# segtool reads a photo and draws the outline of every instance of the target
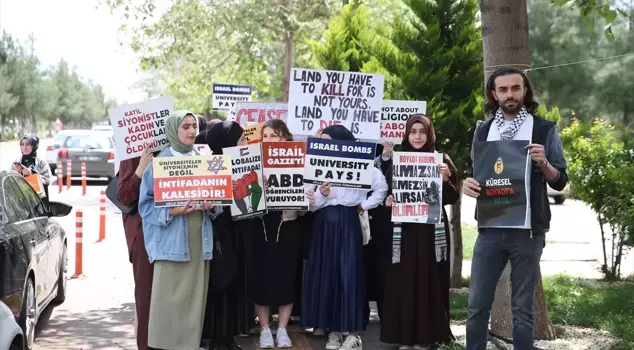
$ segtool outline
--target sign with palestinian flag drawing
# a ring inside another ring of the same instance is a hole
[[[530,199],[529,201],[530,163],[530,156],[525,148],[530,141],[516,140],[507,140],[508,141],[475,142],[474,147],[474,162],[473,168],[475,180],[479,182],[481,189],[477,201],[477,219],[479,228],[493,227],[500,228],[530,228]]]
[[[222,153],[231,157],[231,171],[233,194],[233,202],[231,206],[231,213],[233,220],[239,220],[249,218],[266,213],[266,204],[263,191],[264,187],[262,169],[261,151],[260,144],[253,144],[253,145],[224,148]]]

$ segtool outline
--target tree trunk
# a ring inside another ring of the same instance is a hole
[[[459,191],[460,191],[457,202],[451,206],[450,230],[452,247],[451,274],[451,288],[461,288],[462,273],[463,251],[461,224],[461,214],[462,192],[461,190],[462,186],[462,181],[459,181]]]
[[[485,83],[493,72],[497,69],[504,66],[514,66],[523,70],[529,69],[531,60],[528,36],[528,25],[526,0],[480,0],[481,11],[483,46],[484,71]],[[494,333],[511,338],[512,332],[510,265],[507,265],[498,283],[491,315],[491,328]],[[534,318],[535,322],[534,332],[536,339],[554,339],[555,334],[547,310],[540,272],[538,285],[536,289]]]
[[[491,330],[496,334],[511,339],[512,335],[511,289],[510,279],[511,267],[509,262],[503,272],[497,286],[494,304],[491,313]],[[534,331],[533,329],[534,338],[538,340],[551,340],[556,337],[553,326],[549,318],[547,308],[540,272],[538,285],[536,289],[536,295],[533,309],[534,311]]]
[[[287,30],[284,35],[285,58],[284,65],[284,75],[282,83],[282,92],[283,102],[288,102],[289,96],[290,75],[294,64],[294,34],[292,30]]]

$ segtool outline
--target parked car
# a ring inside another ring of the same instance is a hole
[[[67,276],[67,237],[63,228],[52,218],[67,216],[73,208],[66,204],[52,201],[45,203],[37,195],[29,183],[20,175],[12,171],[1,171],[0,176],[0,300],[6,304],[21,328],[24,335],[24,349],[28,350],[32,349],[35,335],[35,326],[43,310],[52,302],[61,303],[65,300]]]
[[[74,131],[66,135],[61,143],[57,158],[62,162],[64,169],[62,175],[65,182],[67,174],[66,166],[67,162],[70,158],[72,166],[71,177],[77,177],[81,176],[81,163],[86,163],[86,173],[87,177],[107,177],[110,182],[114,176],[114,164],[115,160],[114,145],[114,139],[112,133],[104,131],[83,130],[79,131]]]
[[[94,131],[107,131],[112,132],[113,130],[111,125],[96,125],[92,127],[93,132]]]
[[[23,332],[17,323],[15,318],[9,307],[0,300],[0,350],[24,350],[24,341]]]
[[[74,134],[82,134],[86,132],[86,130],[61,130],[53,137],[53,144],[47,146],[46,153],[46,159],[53,174],[55,174],[57,166],[58,157],[61,146],[68,136]]]
[[[567,186],[561,191],[558,191],[553,189],[549,186],[547,186],[547,192],[548,196],[553,198],[554,202],[557,204],[563,204],[569,194],[569,185],[565,185]]]

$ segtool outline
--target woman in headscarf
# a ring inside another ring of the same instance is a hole
[[[383,343],[400,343],[400,349],[429,349],[433,344],[450,342],[453,338],[450,328],[449,313],[449,230],[446,212],[442,207],[442,221],[439,225],[430,224],[402,223],[402,233],[400,262],[390,266],[386,277],[380,338]],[[403,152],[425,152],[432,153],[436,151],[436,137],[431,119],[424,114],[415,114],[408,120],[402,147]],[[455,203],[458,197],[458,187],[457,171],[448,155],[443,153],[443,163],[439,165],[442,182],[442,206]],[[391,150],[389,150],[387,164],[387,179],[391,194],[392,177],[392,165]],[[394,196],[389,194],[384,202],[387,207],[391,207],[394,202]]]
[[[218,348],[231,350],[240,349],[234,338],[235,336],[248,333],[255,324],[254,304],[252,294],[252,241],[253,219],[233,221],[229,207],[225,207],[223,213],[214,220],[214,235],[215,251],[212,267],[208,299],[203,334],[203,339],[211,341],[212,349]],[[206,137],[207,143],[214,155],[223,155],[223,148],[247,144],[242,127],[233,120],[215,124],[207,130]]]
[[[150,262],[154,263],[148,332],[148,346],[157,349],[199,349],[208,291],[209,262],[212,258],[213,240],[212,222],[220,210],[214,210],[214,206],[207,202],[197,205],[188,200],[182,207],[155,207],[154,166],[150,164],[144,172],[141,184],[139,207],[139,212],[142,218],[145,246]],[[197,121],[194,115],[187,111],[180,110],[172,113],[167,119],[165,129],[169,146],[158,155],[159,158],[192,156],[197,154],[193,147],[197,132]]]
[[[314,212],[313,233],[304,281],[304,293],[302,299],[302,313],[300,321],[301,326],[308,328],[326,329],[330,331],[325,349],[362,349],[362,342],[359,332],[365,330],[367,320],[363,260],[363,234],[360,221],[360,214],[381,204],[386,196],[388,188],[385,179],[380,170],[372,167],[372,186],[370,190],[364,190],[343,188],[333,188],[329,183],[321,184],[317,190],[308,190],[307,196],[311,202],[310,210]],[[320,137],[324,139],[355,141],[354,135],[342,125],[332,125],[322,131]],[[349,332],[344,341],[343,336]],[[368,198],[368,191],[372,193]]]
[[[52,176],[50,167],[47,161],[38,157],[37,152],[39,145],[39,138],[34,135],[26,135],[20,141],[20,148],[22,155],[16,160],[12,166],[12,169],[26,177],[33,174],[39,175],[46,195],[46,200],[48,200],[48,188]]]

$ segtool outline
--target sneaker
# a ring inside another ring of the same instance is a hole
[[[338,332],[330,332],[328,336],[328,341],[326,345],[326,349],[329,350],[340,350],[343,339],[342,335]]]
[[[320,328],[316,328],[314,329],[313,330],[313,336],[325,336],[326,334],[324,329]]]
[[[356,335],[348,335],[343,343],[339,349],[340,350],[361,350],[363,349],[361,337]]]
[[[262,349],[270,349],[275,348],[275,345],[271,329],[267,326],[261,329],[259,341],[259,347]]]
[[[291,348],[292,344],[291,340],[288,335],[286,328],[282,327],[278,327],[277,330],[277,336],[276,334],[277,342],[277,347],[280,348]]]

